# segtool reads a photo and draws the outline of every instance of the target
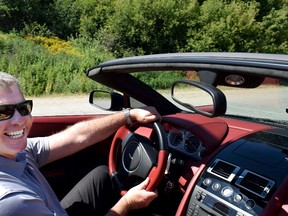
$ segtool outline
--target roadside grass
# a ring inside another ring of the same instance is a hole
[[[11,74],[18,78],[23,91],[27,95],[41,95],[79,93],[86,93],[95,88],[102,88],[99,84],[88,79],[85,74],[88,68],[103,61],[113,58],[112,54],[104,51],[101,47],[96,44],[82,45],[80,39],[67,42],[53,38],[36,37],[22,38],[12,34],[0,34],[0,52],[1,56],[0,61],[0,70]]]
[[[17,77],[25,95],[32,95],[37,96],[41,95],[66,94],[78,94],[87,93],[94,89],[106,89],[108,88],[87,78],[85,72],[91,67],[107,60],[114,59],[113,55],[107,51],[96,41],[88,41],[82,38],[74,39],[76,40],[65,41],[55,37],[49,38],[37,36],[29,36],[25,38],[20,37],[14,34],[4,34],[0,32],[0,70],[11,74]],[[165,89],[170,88],[172,81],[176,78],[181,79],[185,77],[185,73],[168,72],[163,74],[151,73],[141,73],[134,75],[146,82],[154,88],[161,89]]]

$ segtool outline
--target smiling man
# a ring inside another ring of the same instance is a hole
[[[0,72],[0,216],[19,216],[24,215],[35,216],[84,215],[127,215],[130,210],[142,208],[148,206],[153,199],[157,197],[157,193],[144,190],[150,181],[147,179],[140,184],[129,190],[124,196],[119,199],[115,197],[115,201],[111,203],[111,194],[113,194],[113,188],[107,167],[101,166],[94,169],[75,186],[60,203],[49,184],[41,173],[38,168],[44,165],[59,159],[73,154],[87,147],[112,135],[116,130],[128,121],[137,121],[141,123],[155,121],[161,117],[153,107],[148,107],[144,109],[131,109],[129,115],[132,119],[127,119],[127,113],[121,112],[115,113],[100,119],[93,119],[78,123],[60,132],[48,137],[36,138],[27,138],[32,125],[32,118],[31,113],[33,104],[31,100],[25,100],[24,96],[16,79],[12,76],[4,72]]]
[[[30,114],[32,107],[32,101],[25,101],[24,97],[17,84],[13,81],[13,77],[7,76],[7,78],[2,78],[0,85],[1,90],[0,93],[0,120],[2,120],[1,125],[1,132],[5,135],[0,137],[0,141],[2,144],[0,150],[0,154],[8,158],[13,159],[15,158],[17,153],[23,150],[26,146],[26,138],[30,129],[32,125],[32,118]],[[13,120],[18,121],[17,124],[9,123],[9,121],[4,121],[11,118],[14,114],[16,109],[16,107],[18,111],[13,119]],[[20,111],[24,116],[28,116],[26,118],[22,118]]]

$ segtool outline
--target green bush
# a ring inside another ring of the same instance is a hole
[[[38,95],[60,93],[76,93],[88,92],[93,88],[95,88],[100,85],[88,79],[85,74],[88,68],[105,60],[113,58],[112,55],[106,52],[96,43],[89,42],[89,46],[82,44],[81,39],[73,40],[72,43],[73,47],[76,51],[71,54],[71,48],[67,49],[68,53],[62,50],[57,53],[53,52],[47,47],[32,40],[25,39],[12,35],[0,35],[0,45],[1,51],[0,66],[0,70],[13,74],[18,78],[25,95]],[[93,43],[96,46],[92,46]],[[56,44],[51,44],[52,46]]]
[[[108,88],[87,78],[85,72],[89,68],[106,60],[113,59],[112,55],[101,47],[97,41],[89,41],[83,38],[73,39],[69,43],[54,37],[50,38],[40,37],[28,37],[24,39],[11,34],[8,35],[0,34],[0,47],[1,51],[0,66],[0,70],[10,73],[17,77],[20,83],[22,89],[25,95],[40,95],[59,94],[82,93],[87,93],[96,88],[106,89]],[[185,72],[179,73],[166,72],[160,75],[153,73],[135,74],[135,76],[146,82],[151,86],[156,88],[163,89],[170,88],[172,81],[176,78],[181,80],[185,76]]]
[[[177,80],[181,80],[185,79],[186,73],[187,72],[179,72],[173,71],[175,72],[169,71],[168,73],[168,71],[164,73],[134,73],[133,75],[139,79],[146,83],[152,87],[158,89],[170,89],[173,82],[173,81]]]

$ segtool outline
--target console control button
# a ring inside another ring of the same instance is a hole
[[[225,197],[230,197],[233,193],[233,189],[232,188],[227,186],[228,187],[224,187],[221,192],[221,194]]]
[[[255,202],[252,200],[250,199],[246,201],[246,205],[247,209],[251,209],[255,206]]]
[[[220,190],[221,186],[221,184],[217,182],[215,183],[213,183],[212,188],[215,192],[216,191]]]
[[[203,183],[205,186],[209,186],[212,182],[211,178],[207,178],[205,179],[204,179]]]
[[[203,200],[202,199],[202,195],[201,192],[198,191],[195,196],[195,199],[199,201]]]
[[[234,199],[234,201],[238,203],[243,200],[243,196],[240,194],[235,194]]]

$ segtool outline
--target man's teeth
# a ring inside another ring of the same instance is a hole
[[[24,133],[24,129],[18,131],[14,131],[6,134],[11,138],[18,138],[22,137]]]

